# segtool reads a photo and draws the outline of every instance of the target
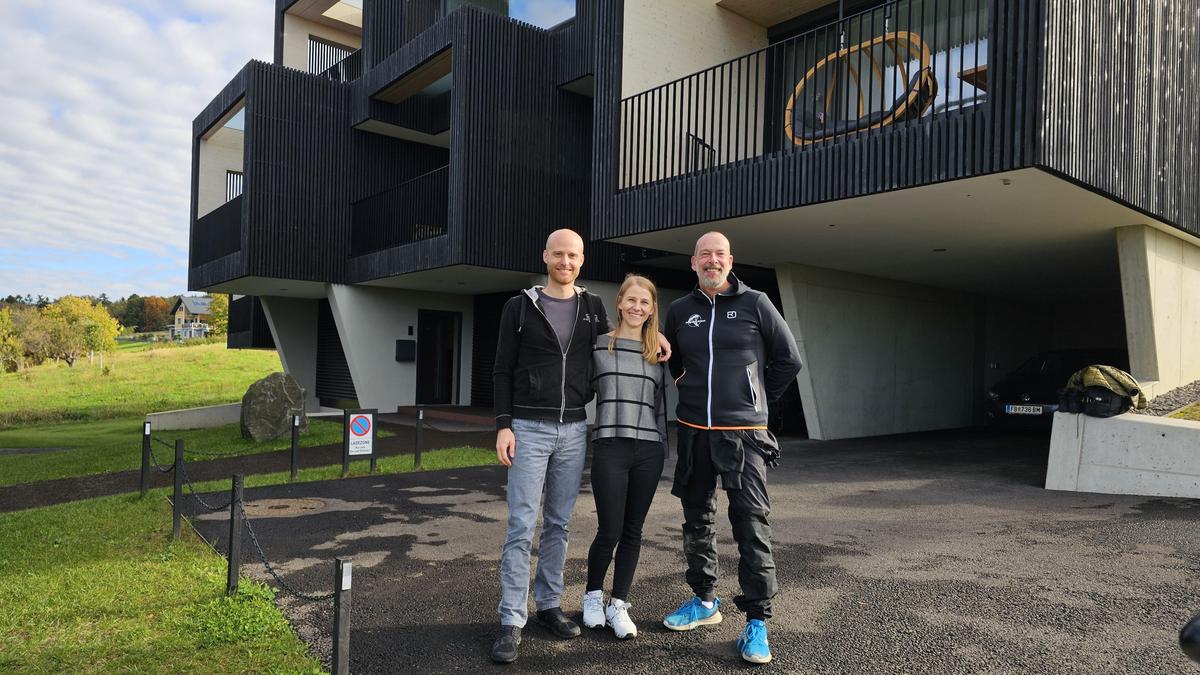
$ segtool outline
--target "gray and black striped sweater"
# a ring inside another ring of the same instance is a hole
[[[642,355],[642,342],[618,337],[611,353],[608,348],[611,338],[607,335],[600,335],[595,342],[593,352],[593,384],[597,402],[593,439],[618,437],[660,442],[666,445],[666,410],[665,397],[666,369],[664,364],[647,363]]]

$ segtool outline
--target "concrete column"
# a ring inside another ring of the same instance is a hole
[[[1141,382],[1150,396],[1200,379],[1200,245],[1147,226],[1117,227],[1116,236],[1120,267],[1127,342],[1132,374]]]
[[[376,408],[382,412],[394,412],[397,407],[415,405],[417,366],[415,362],[400,363],[395,361],[395,341],[399,339],[417,339],[418,311],[424,309],[460,312],[462,317],[458,364],[458,404],[469,406],[473,339],[473,297],[468,295],[454,295],[362,286],[331,284],[329,296],[330,306],[353,380],[360,405],[365,408]]]
[[[307,411],[314,411],[320,408],[316,395],[316,380],[318,301],[314,300],[272,296],[259,296],[285,372],[294,378],[305,391],[305,407]]]
[[[976,380],[975,314],[968,296],[922,286],[801,265],[783,264],[776,268],[784,314],[797,341],[804,367],[797,379],[811,438],[826,440],[970,426],[972,422],[972,403]]]

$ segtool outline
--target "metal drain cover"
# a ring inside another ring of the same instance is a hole
[[[287,517],[313,514],[322,511],[326,506],[323,500],[312,498],[295,498],[291,499],[260,499],[245,503],[245,514],[251,518],[276,517]]]

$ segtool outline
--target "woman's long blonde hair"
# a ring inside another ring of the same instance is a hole
[[[626,276],[618,291],[615,302],[618,327],[622,321],[620,306],[623,298],[630,287],[637,286],[647,290],[650,294],[652,306],[651,311],[642,326],[641,333],[643,348],[643,358],[650,363],[657,363],[659,354],[659,342],[658,338],[659,328],[658,316],[659,312],[657,289],[653,282],[643,276],[631,273]],[[616,330],[610,338],[608,348],[610,352],[614,349]]]

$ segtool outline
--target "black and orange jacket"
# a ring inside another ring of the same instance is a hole
[[[721,430],[766,429],[768,421],[768,401],[777,401],[802,367],[794,338],[782,317],[764,293],[752,290],[730,273],[731,288],[711,299],[698,288],[670,304],[663,332],[673,348],[669,365],[679,393],[676,413],[679,423],[696,428]]]

